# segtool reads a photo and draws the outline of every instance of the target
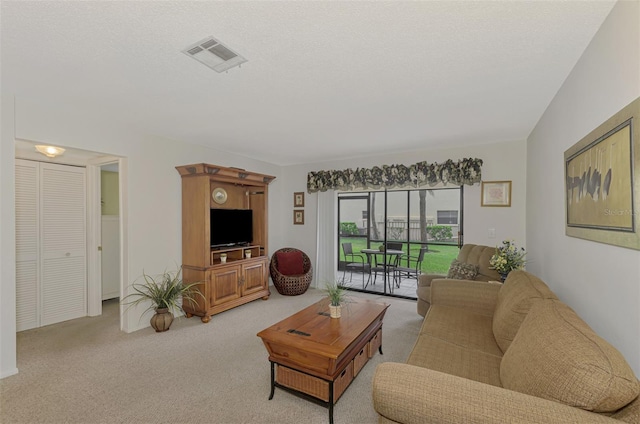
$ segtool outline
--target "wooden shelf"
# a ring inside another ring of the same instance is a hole
[[[211,266],[223,264],[221,260],[221,255],[226,254],[227,258],[226,263],[261,257],[264,250],[261,246],[251,245],[252,246],[236,247],[212,248],[211,253],[211,260],[210,264]],[[247,252],[251,253],[249,257],[247,257]]]

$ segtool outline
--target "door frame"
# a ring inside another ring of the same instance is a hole
[[[88,316],[97,316],[102,314],[101,247],[101,166],[118,163],[119,211],[120,220],[119,225],[120,244],[119,249],[120,260],[119,297],[123,298],[124,288],[124,282],[128,280],[128,265],[127,238],[128,234],[126,229],[128,204],[127,203],[127,162],[126,158],[111,156],[106,156],[87,161],[87,197],[88,201],[87,240],[87,277],[88,285],[87,296]],[[123,306],[120,304],[119,312],[120,320],[120,331],[127,331],[128,327]]]

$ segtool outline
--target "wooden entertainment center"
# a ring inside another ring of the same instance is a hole
[[[195,283],[204,297],[196,296],[197,304],[185,302],[183,306],[187,317],[200,316],[203,323],[207,323],[213,315],[260,298],[267,300],[270,294],[268,287],[267,224],[268,185],[275,177],[222,166],[201,163],[176,167],[182,178],[182,268],[184,284]],[[216,229],[228,229],[230,222],[212,222],[210,209],[252,210],[252,240],[250,244],[212,247],[211,236],[216,234]],[[221,258],[226,254],[226,262]]]

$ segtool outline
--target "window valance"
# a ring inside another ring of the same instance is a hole
[[[308,193],[331,190],[341,190],[391,188],[433,186],[438,184],[469,185],[481,182],[481,167],[483,163],[482,159],[474,158],[466,158],[455,162],[450,159],[443,163],[428,163],[424,161],[408,166],[404,165],[384,165],[380,167],[337,170],[326,170],[308,173],[307,186]]]

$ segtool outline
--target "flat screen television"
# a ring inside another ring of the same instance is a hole
[[[250,244],[253,240],[253,211],[250,209],[210,209],[210,227],[211,231],[210,236],[211,247],[232,246],[237,245]]]

